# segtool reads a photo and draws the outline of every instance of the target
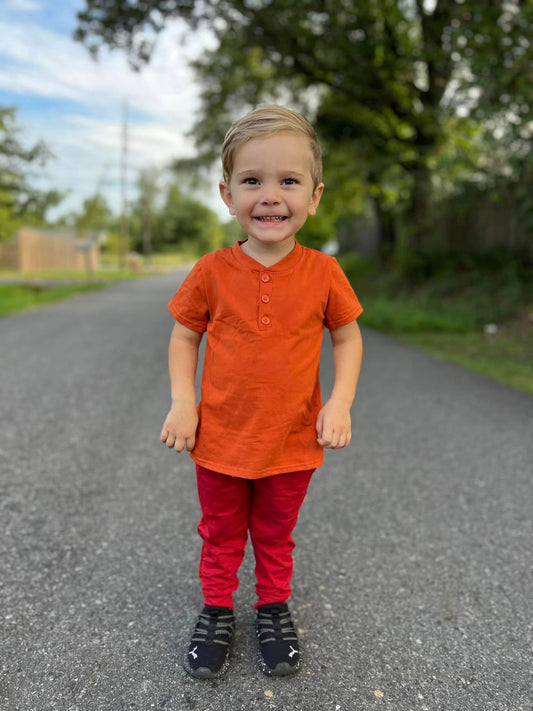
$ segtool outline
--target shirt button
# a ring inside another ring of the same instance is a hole
[[[265,283],[269,282],[270,281],[270,277],[268,274],[264,273],[261,276],[261,281]]]
[[[270,323],[270,318],[267,316],[263,316],[261,319],[262,324],[265,325],[269,325]]]
[[[262,302],[265,303],[265,304],[270,302],[270,298],[267,294],[261,296],[261,298]]]

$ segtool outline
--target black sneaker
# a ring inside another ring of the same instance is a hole
[[[220,676],[227,670],[229,663],[228,654],[234,631],[234,616],[232,608],[205,606],[200,614],[187,652],[184,659],[184,667],[187,672],[196,678],[211,679]]]
[[[285,603],[274,603],[261,606],[257,609],[256,630],[259,642],[259,664],[261,669],[266,675],[283,676],[288,675],[297,671],[300,665],[300,655],[297,635],[293,625],[288,607]]]

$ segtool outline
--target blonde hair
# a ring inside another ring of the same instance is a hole
[[[306,119],[296,112],[279,105],[262,105],[244,117],[234,122],[226,134],[222,150],[222,164],[224,181],[229,182],[232,175],[235,151],[245,143],[252,139],[261,137],[265,138],[282,131],[288,131],[301,134],[309,139],[312,158],[312,164],[311,171],[314,189],[322,180],[322,162],[320,145],[314,129]]]

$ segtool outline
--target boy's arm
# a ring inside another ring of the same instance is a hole
[[[357,320],[346,325],[330,331],[333,349],[333,357],[335,376],[334,386],[330,398],[320,411],[317,420],[317,442],[323,447],[335,449],[347,446],[351,439],[351,428],[350,409],[355,395],[362,359],[362,340]]]
[[[163,426],[160,437],[161,441],[178,452],[182,452],[185,447],[190,452],[194,447],[198,418],[196,406],[195,380],[198,358],[198,349],[203,335],[176,322],[171,335],[169,349],[169,370],[171,385],[171,394],[172,404]]]

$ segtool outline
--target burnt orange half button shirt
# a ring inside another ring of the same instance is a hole
[[[170,312],[178,322],[192,330],[207,334],[196,444],[191,456],[201,466],[226,474],[249,479],[319,467],[323,462],[323,449],[316,441],[316,421],[321,405],[319,377],[319,360],[324,328],[334,329],[352,322],[362,313],[362,307],[335,258],[297,244],[289,255],[272,267],[266,268],[243,252],[238,242],[232,247],[218,250],[200,259],[169,303]]]

